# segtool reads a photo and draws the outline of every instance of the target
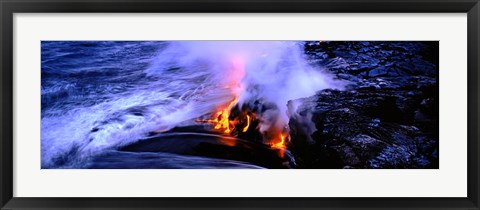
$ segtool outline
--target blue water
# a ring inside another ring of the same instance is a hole
[[[147,138],[152,131],[170,129],[176,126],[192,124],[194,118],[207,114],[217,105],[230,100],[224,89],[218,88],[212,80],[213,76],[202,70],[200,65],[197,69],[181,69],[174,65],[157,64],[167,43],[163,42],[116,42],[42,41],[41,46],[41,158],[42,168],[259,168],[258,166],[238,161],[204,157],[192,157],[187,155],[168,153],[149,153],[135,154],[117,151],[119,147]]]

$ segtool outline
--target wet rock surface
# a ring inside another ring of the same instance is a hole
[[[202,157],[217,158],[217,162],[213,162],[209,166],[213,168],[218,167],[222,168],[227,161],[222,162],[219,160],[236,160],[235,164],[240,163],[251,164],[250,166],[270,168],[280,169],[285,168],[292,168],[289,164],[288,155],[277,149],[273,149],[263,144],[257,142],[226,136],[220,133],[194,132],[182,132],[179,130],[191,130],[196,129],[201,130],[204,126],[198,126],[197,128],[189,127],[179,127],[172,131],[159,134],[125,146],[118,149],[119,152],[140,153],[148,154],[151,153],[167,153],[181,155],[186,155],[194,157]],[[183,168],[198,168],[195,165],[183,166]],[[98,159],[103,161],[110,156],[100,157]]]
[[[290,118],[291,139],[289,147],[295,157],[298,167],[303,168],[438,168],[439,164],[439,129],[438,47],[438,42],[305,42],[305,49],[312,63],[324,67],[326,71],[332,72],[337,78],[345,81],[345,90],[324,90],[311,97],[298,100],[303,103],[296,111],[299,116]],[[315,123],[316,132],[306,132],[301,125],[302,118],[310,118]]]

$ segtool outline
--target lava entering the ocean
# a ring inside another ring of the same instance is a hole
[[[247,133],[247,132],[260,134],[262,137],[262,143],[276,149],[286,149],[286,141],[289,135],[285,128],[280,128],[273,126],[262,133],[260,130],[260,122],[262,122],[262,113],[253,111],[254,110],[248,109],[240,110],[241,104],[239,104],[239,97],[244,93],[245,89],[242,81],[245,75],[245,61],[241,56],[236,56],[231,59],[231,67],[232,67],[230,72],[232,76],[228,78],[228,84],[226,88],[230,89],[233,99],[227,104],[218,107],[216,112],[208,119],[204,120],[196,119],[197,122],[204,122],[214,124],[214,129],[228,135],[237,137],[240,135],[247,138],[247,140],[251,140],[252,135],[241,135]],[[259,57],[265,58],[264,53]],[[256,126],[252,126],[256,120]]]

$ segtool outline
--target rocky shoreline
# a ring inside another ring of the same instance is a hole
[[[295,157],[298,167],[303,168],[439,168],[439,109],[438,58],[438,42],[305,42],[305,49],[312,63],[325,67],[327,71],[334,73],[338,78],[349,82],[345,90],[324,90],[312,97],[301,99],[302,105],[297,111],[300,116],[309,117],[315,122],[316,132],[307,135],[301,128],[302,123],[294,118],[290,120],[291,140],[289,147]]]

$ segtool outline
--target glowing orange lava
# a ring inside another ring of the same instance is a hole
[[[214,124],[214,129],[219,130],[226,134],[230,134],[240,121],[237,119],[230,120],[230,113],[234,105],[237,103],[238,99],[234,99],[224,108],[217,112],[213,118],[214,119],[204,120],[195,120],[198,122],[206,122]],[[242,130],[243,133],[247,132],[250,126],[252,119],[252,118],[249,114],[245,114],[246,120],[241,123],[246,123]]]
[[[279,138],[278,142],[272,142],[271,147],[273,148],[284,149],[286,148],[285,141],[286,135],[285,135],[281,133],[279,134]]]
[[[248,115],[246,115],[247,121],[247,125],[244,127],[242,131],[245,133],[248,129],[250,125],[250,116]]]
[[[235,98],[234,100],[230,102],[228,106],[222,110],[218,112],[215,120],[213,120],[213,122],[215,125],[215,127],[214,128],[218,130],[223,130],[224,133],[229,134],[231,131],[230,126],[231,126],[229,118],[230,112],[232,108],[236,103],[239,100]]]

